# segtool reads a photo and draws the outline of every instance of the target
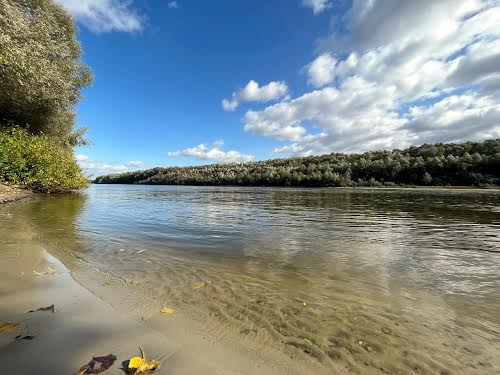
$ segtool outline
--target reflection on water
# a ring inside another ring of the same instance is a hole
[[[203,320],[206,330],[221,336],[236,333],[248,341],[279,348],[295,361],[305,357],[319,362],[327,369],[346,369],[355,373],[442,373],[484,374],[499,371],[500,323],[500,192],[477,192],[320,189],[316,190],[298,189],[136,186],[92,186],[87,195],[50,197],[17,206],[15,214],[27,216],[48,248],[75,264],[80,260],[105,273],[106,283],[119,283],[147,294],[150,305],[135,308],[156,310],[164,299],[193,319]],[[192,284],[203,280],[207,285],[194,293]]]

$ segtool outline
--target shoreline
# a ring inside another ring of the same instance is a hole
[[[55,256],[68,270],[75,282],[113,310],[128,317],[132,324],[150,329],[173,340],[178,348],[177,352],[168,361],[169,373],[181,374],[248,375],[252,374],[267,375],[298,375],[312,372],[319,375],[331,374],[332,368],[326,368],[316,360],[311,358],[298,362],[295,357],[278,349],[259,346],[259,341],[240,335],[233,335],[226,332],[221,337],[213,325],[213,321],[196,319],[185,311],[181,306],[175,306],[173,314],[164,314],[160,311],[168,301],[161,301],[151,297],[146,291],[137,289],[128,284],[127,280],[113,281],[105,270],[98,269],[81,259],[76,260],[71,255],[55,251]],[[342,365],[337,367],[340,374],[344,370]]]
[[[33,196],[34,194],[30,189],[22,187],[18,185],[11,185],[0,183],[0,204],[6,204],[15,202]]]
[[[500,192],[500,186],[483,187],[471,186],[426,186],[422,185],[416,186],[339,186],[295,186],[249,185],[190,185],[178,184],[174,185],[162,184],[136,184],[102,183],[97,183],[91,182],[91,185],[115,186],[158,186],[181,187],[199,187],[242,188],[254,188],[285,189],[296,189],[319,190],[323,189],[342,190],[357,190],[361,191],[366,190],[381,190],[410,191],[414,190],[421,191],[458,191],[489,192]]]
[[[115,310],[77,283],[61,262],[42,249],[31,248],[27,250],[20,250],[17,258],[23,259],[10,269],[7,275],[0,278],[0,315],[2,321],[15,322],[19,324],[15,331],[10,333],[0,333],[0,359],[4,372],[20,374],[74,374],[94,356],[116,355],[117,359],[113,365],[106,373],[113,374],[123,374],[121,368],[122,362],[140,354],[138,346],[143,346],[148,359],[160,359],[164,367],[155,373],[166,374],[168,367],[168,359],[178,351],[178,346],[159,333],[133,321],[127,316]],[[54,304],[55,312],[46,311],[26,312]],[[16,335],[29,335],[34,337],[30,340],[15,340]]]
[[[160,360],[161,366],[154,374],[212,374],[216,375],[237,374],[301,374],[312,364],[282,363],[280,353],[254,346],[250,349],[236,337],[226,337],[220,342],[212,341],[208,328],[193,321],[180,310],[171,315],[161,313],[158,307],[145,319],[130,309],[121,308],[126,303],[134,308],[147,300],[146,295],[131,293],[128,285],[103,287],[102,276],[98,270],[82,267],[79,260],[59,249],[47,249],[37,241],[37,233],[28,226],[22,237],[2,238],[0,262],[5,270],[0,276],[0,322],[20,323],[13,332],[0,332],[0,359],[3,371],[20,375],[43,374],[75,374],[95,356],[117,355],[117,359],[106,374],[123,374],[122,362],[139,355],[139,346],[144,348],[147,358]],[[12,217],[9,226],[23,225],[15,217],[15,204],[4,206],[0,213]],[[26,312],[54,304],[56,312],[44,311]],[[17,335],[35,336],[32,340],[15,340]],[[318,368],[317,374],[330,373]]]

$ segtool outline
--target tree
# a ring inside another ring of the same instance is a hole
[[[432,182],[432,176],[427,172],[426,171],[423,175],[422,180],[423,184],[426,185],[430,185]]]
[[[70,15],[59,5],[50,0],[0,0],[0,127],[16,125],[27,129],[34,134],[43,134],[66,139],[73,144],[78,142],[82,134],[74,131],[74,107],[80,99],[80,90],[90,84],[92,80],[91,71],[81,61],[82,54],[79,43],[76,38],[76,28]]]
[[[473,185],[477,186],[500,185],[500,139],[485,141],[481,143],[423,145],[403,150],[372,152],[361,154],[337,154],[269,160],[257,162],[207,165],[203,166],[158,168],[115,175],[104,176],[96,178],[96,183],[185,184],[203,185],[300,186],[371,186],[420,185]]]

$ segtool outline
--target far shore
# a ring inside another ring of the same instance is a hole
[[[405,191],[412,190],[426,191],[424,190],[435,191],[441,190],[446,191],[452,190],[455,191],[471,191],[478,192],[483,191],[487,192],[496,191],[500,192],[500,186],[488,186],[484,187],[474,186],[427,186],[421,185],[417,186],[407,185],[385,186],[319,186],[315,187],[307,186],[292,186],[252,185],[199,185],[177,184],[130,184],[108,183],[101,183],[91,182],[92,185],[108,185],[127,186],[131,185],[150,186],[193,187],[217,187],[248,188],[275,188],[298,189],[309,189],[313,190],[324,189],[355,190],[401,190]]]

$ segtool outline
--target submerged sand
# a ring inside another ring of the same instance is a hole
[[[180,317],[166,316],[158,311],[154,316],[147,316],[148,324],[143,323],[141,318],[119,312],[76,282],[64,264],[48,253],[36,240],[37,235],[26,226],[24,236],[0,240],[0,322],[20,322],[15,332],[0,332],[0,362],[3,373],[20,375],[45,374],[74,374],[94,356],[117,355],[114,365],[104,374],[123,374],[122,362],[139,355],[139,346],[143,347],[148,358],[160,360],[162,367],[154,374],[295,374],[308,373],[304,366],[284,366],[277,357],[262,348],[254,348],[257,353],[261,351],[258,360],[229,341],[224,345],[213,345],[207,342],[208,336]],[[55,312],[46,311],[27,312],[54,304]],[[33,336],[33,340],[16,340],[17,335]],[[147,325],[154,321],[162,330],[153,330]]]

